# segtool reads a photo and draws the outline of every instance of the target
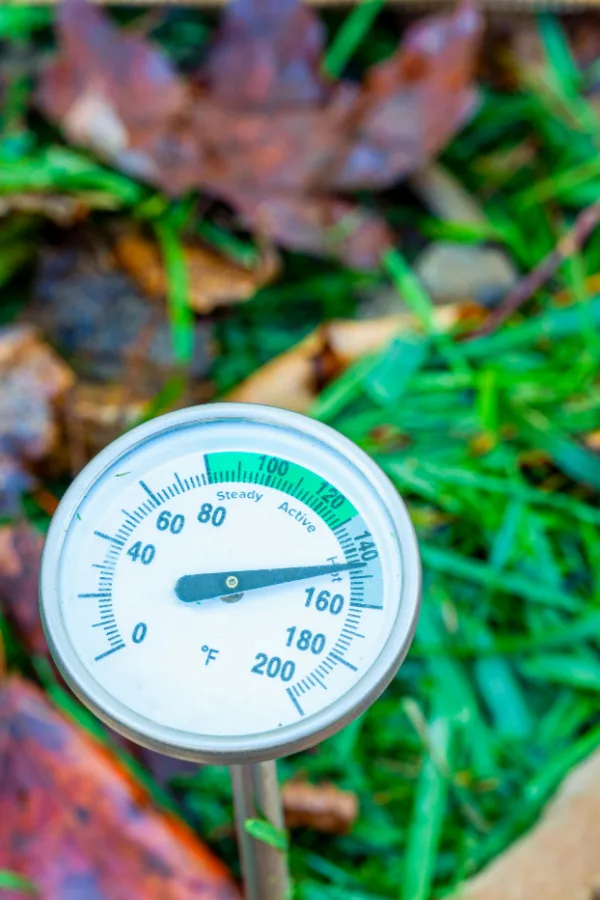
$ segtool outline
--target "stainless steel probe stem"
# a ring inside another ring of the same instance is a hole
[[[266,819],[279,829],[284,827],[282,807],[275,760],[251,764],[233,765],[230,768],[235,808],[236,828],[244,878],[246,900],[286,900],[289,894],[289,884],[286,853],[252,837],[245,829],[244,824],[247,819],[258,818]]]

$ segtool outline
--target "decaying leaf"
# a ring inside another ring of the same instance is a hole
[[[65,900],[70,897],[91,900],[131,900],[134,896],[150,900],[238,900],[239,894],[223,864],[180,822],[158,811],[120,765],[88,736],[80,732],[53,709],[41,691],[18,676],[6,679],[0,690],[0,867],[23,875],[36,883],[44,900]]]
[[[135,385],[125,383],[107,384],[81,380],[74,388],[66,422],[66,429],[74,445],[78,446],[82,455],[76,466],[77,470],[96,453],[146,415],[153,401],[152,396],[146,392],[140,392]],[[167,404],[169,409],[174,409],[206,402],[212,398],[208,382],[199,381],[181,385],[175,389],[173,399]]]
[[[65,0],[58,20],[60,52],[43,79],[38,99],[44,112],[61,126],[70,139],[93,149],[116,165],[176,195],[197,187],[233,205],[246,224],[283,245],[315,253],[335,254],[356,268],[376,265],[393,238],[383,220],[336,195],[341,191],[387,187],[437,154],[473,111],[476,96],[471,84],[481,21],[477,8],[468,4],[409,28],[402,46],[389,60],[368,70],[362,84],[326,81],[320,73],[325,35],[316,14],[295,0],[237,0],[224,10],[221,28],[206,61],[193,83],[180,78],[160,52],[140,37],[118,33],[103,13],[81,0]]]
[[[73,383],[73,374],[64,361],[41,340],[36,329],[25,326],[10,326],[0,329],[0,511],[14,511],[18,495],[31,484],[26,464],[39,460],[50,453],[55,444],[57,436],[55,405],[62,400]]]
[[[278,260],[274,252],[266,251],[254,268],[246,268],[198,244],[187,244],[184,251],[189,275],[189,302],[195,311],[202,314],[208,314],[218,307],[249,299],[262,286],[270,282],[278,272]],[[115,253],[123,266],[149,296],[164,297],[167,285],[163,262],[157,245],[137,231],[129,230],[119,235],[115,242]]]
[[[33,290],[34,301],[25,309],[24,318],[38,324],[79,375],[97,381],[112,381],[135,386],[135,398],[152,397],[177,367],[173,352],[170,328],[164,302],[152,302],[116,261],[111,244],[94,229],[77,234],[67,233],[59,245],[42,250]],[[210,359],[210,326],[204,322],[195,325],[194,357],[190,366],[190,376],[200,380],[206,373]]]
[[[600,841],[600,752],[596,751],[591,757],[577,767],[569,774],[537,825],[470,881],[456,894],[456,900],[523,900],[531,898],[543,898],[547,900],[594,900],[600,893],[600,871],[598,865],[598,848]]]
[[[61,424],[66,439],[60,442],[50,462],[52,472],[77,471],[97,452],[140,418],[148,406],[179,373],[165,302],[147,296],[119,264],[110,242],[91,229],[82,229],[78,235],[68,232],[61,236],[61,244],[42,248],[33,288],[33,299],[20,315],[23,321],[37,324],[70,364],[79,377],[69,395],[69,403],[64,405]],[[189,383],[176,393],[174,404],[183,405],[205,402],[210,396],[206,375],[212,356],[211,323],[198,321],[194,325],[194,354],[189,369]]]
[[[397,334],[403,330],[415,327],[415,319],[407,313],[370,320],[339,320],[323,324],[294,347],[269,362],[229,393],[227,399],[234,401],[261,403],[300,412],[306,411],[326,382],[337,375],[358,358],[383,348]],[[461,318],[461,307],[456,305],[436,308],[435,321],[439,327],[449,328]]]
[[[290,828],[303,827],[334,834],[345,834],[349,832],[358,815],[359,810],[358,797],[352,792],[344,791],[332,784],[313,785],[306,782],[292,780],[283,786],[282,797],[286,826]]]
[[[198,165],[197,146],[189,126],[190,90],[176,74],[164,56],[139,36],[117,33],[107,18],[84,0],[67,0],[58,7],[58,27],[60,35],[61,53],[45,75],[40,88],[40,101],[45,110],[61,123],[66,135],[73,141],[90,147],[122,169],[134,176],[154,182],[164,181],[170,184],[169,191],[178,192],[188,188]]]
[[[30,215],[38,215],[51,220],[61,226],[70,226],[86,217],[89,210],[85,202],[75,196],[31,192],[29,193],[10,193],[0,196],[0,218],[13,213],[22,213]]]
[[[27,524],[23,523],[18,525],[0,527],[0,606],[9,619],[13,621],[17,631],[29,651],[34,654],[48,655],[48,648],[41,624],[38,605],[38,585],[41,555],[44,542],[43,536]]]

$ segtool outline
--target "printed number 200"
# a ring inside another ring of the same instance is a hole
[[[290,660],[283,662],[280,657],[274,656],[270,658],[264,653],[260,653],[255,656],[255,663],[250,672],[266,676],[273,679],[279,677],[286,682],[292,680],[295,670],[295,663]]]

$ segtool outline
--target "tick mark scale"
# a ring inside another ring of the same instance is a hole
[[[419,607],[420,569],[416,540],[404,505],[386,476],[360,449],[324,425],[282,410],[243,404],[215,404],[176,412],[141,425],[108,447],[82,471],[61,502],[48,534],[41,577],[42,617],[50,645],[62,673],[79,695],[117,731],[148,747],[203,762],[242,763],[269,759],[312,745],[342,727],[371,703],[391,680],[410,645]]]

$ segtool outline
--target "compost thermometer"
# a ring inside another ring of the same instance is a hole
[[[391,680],[409,647],[419,610],[420,568],[416,539],[404,505],[386,476],[359,448],[326,426],[289,411],[247,404],[219,403],[167,414],[136,428],[107,447],[77,477],[61,501],[48,533],[42,564],[41,601],[43,624],[55,660],[74,691],[105,722],[136,742],[170,755],[205,762],[233,764],[238,770],[312,745],[338,730],[367,708]]]

